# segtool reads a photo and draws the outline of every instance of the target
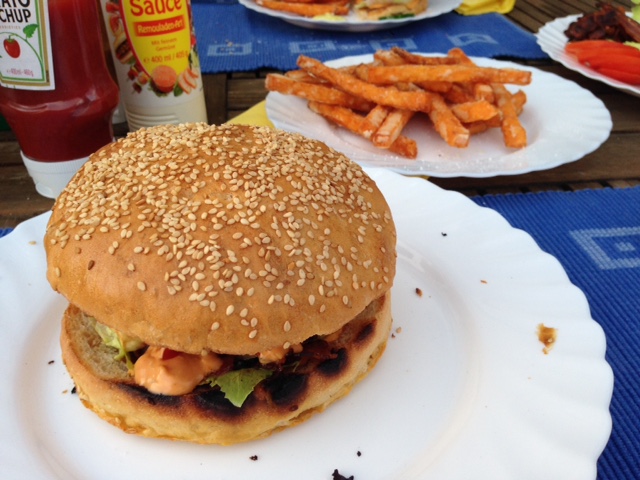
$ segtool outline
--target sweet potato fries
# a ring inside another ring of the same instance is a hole
[[[376,52],[371,63],[335,69],[307,56],[300,56],[297,62],[299,69],[279,74],[268,74],[266,80],[266,89],[306,99],[311,110],[342,127],[371,141],[374,145],[410,159],[416,158],[418,153],[416,141],[402,134],[403,129],[415,115],[427,115],[435,129],[448,145],[460,148],[468,147],[471,135],[500,127],[506,147],[521,148],[527,145],[526,131],[518,118],[526,102],[526,96],[522,90],[512,93],[504,84],[525,85],[531,83],[531,73],[525,70],[479,67],[459,49],[453,49],[446,55],[431,57],[420,56],[398,48]]]

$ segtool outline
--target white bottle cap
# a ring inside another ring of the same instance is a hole
[[[21,151],[21,155],[29,174],[34,181],[37,192],[44,197],[52,198],[56,198],[66,186],[73,176],[88,159],[89,157],[66,161],[48,162],[36,161],[26,157]]]

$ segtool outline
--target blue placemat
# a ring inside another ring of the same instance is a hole
[[[402,27],[375,32],[357,33],[312,30],[292,25],[280,19],[249,10],[233,0],[193,0],[193,14],[202,69],[206,73],[249,71],[264,68],[287,70],[295,68],[297,57],[302,53],[323,61],[353,55],[373,53],[377,50],[398,46],[411,51],[444,53],[454,47],[461,47],[471,56],[494,57],[521,59],[544,59],[549,57],[537,45],[534,35],[518,27],[501,14],[489,14],[477,16],[463,16],[454,12],[429,19],[415,22]]]
[[[522,229],[532,235],[542,249],[556,257],[564,267],[570,278],[587,296],[593,317],[603,328],[607,337],[607,359],[614,372],[615,381],[611,410],[613,421],[613,431],[609,442],[598,464],[598,480],[628,480],[640,478],[640,187],[625,189],[609,189],[574,192],[552,192],[478,197],[474,199],[477,204],[493,208],[503,215],[514,227]]]
[[[0,229],[0,238],[7,235],[8,234],[13,230],[9,228],[5,228],[7,229]]]

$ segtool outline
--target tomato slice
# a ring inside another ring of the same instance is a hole
[[[604,55],[592,56],[580,62],[596,70],[604,68],[623,71],[640,74],[640,58],[630,57],[613,53],[609,55]]]
[[[583,55],[590,55],[597,54],[597,52],[602,52],[602,54],[618,53],[624,55],[640,58],[640,49],[621,43],[608,40],[583,40],[585,41],[571,42],[565,46],[565,50],[568,53],[573,54],[579,58]]]
[[[635,73],[627,71],[624,71],[607,68],[603,68],[597,71],[600,73],[616,80],[632,85],[640,85],[640,73]]]

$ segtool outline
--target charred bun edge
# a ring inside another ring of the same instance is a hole
[[[229,445],[264,438],[279,430],[301,423],[350,392],[353,386],[364,378],[375,365],[385,349],[392,325],[390,292],[372,302],[352,323],[354,327],[348,343],[333,349],[334,356],[300,372],[293,370],[276,373],[255,390],[241,408],[232,406],[214,386],[202,385],[189,394],[178,396],[166,396],[153,394],[134,384],[121,363],[113,361],[113,350],[102,345],[96,332],[88,325],[82,312],[72,305],[64,312],[61,342],[63,360],[77,388],[77,392],[84,405],[106,421],[126,432],[149,437],[188,441],[194,443]]]

